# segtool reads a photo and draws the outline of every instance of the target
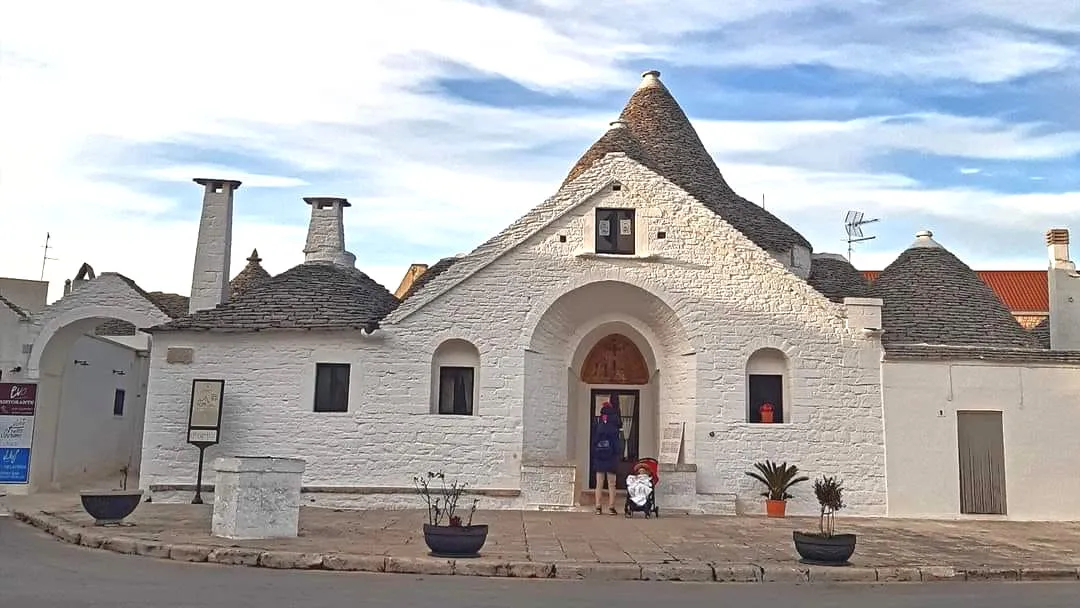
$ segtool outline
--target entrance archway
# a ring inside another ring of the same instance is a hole
[[[659,430],[665,421],[685,421],[687,437],[693,437],[696,385],[696,356],[679,315],[664,300],[644,287],[620,281],[598,280],[586,283],[550,300],[551,304],[527,324],[528,347],[525,356],[523,442],[522,461],[525,466],[522,487],[528,501],[571,506],[592,500],[581,493],[590,487],[589,431],[595,391],[632,391],[638,427],[625,430],[637,433],[638,453],[625,456],[658,457]],[[692,446],[687,443],[685,452],[692,455]],[[549,487],[561,488],[557,495]]]
[[[137,487],[151,342],[148,334],[117,336],[95,335],[95,329],[108,321],[123,321],[141,329],[166,322],[171,318],[123,276],[104,272],[45,309],[38,320],[40,327],[29,354],[25,379],[37,384],[28,484],[9,487],[13,493],[77,489],[87,487],[116,488],[126,474],[128,487]]]

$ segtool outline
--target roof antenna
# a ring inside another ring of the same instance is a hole
[[[765,195],[763,192],[762,197],[762,201],[761,205],[762,209],[765,209]]]
[[[845,220],[845,228],[847,236],[848,250],[848,260],[851,264],[854,243],[871,240],[876,238],[876,236],[864,236],[862,229],[863,225],[880,221],[877,219],[864,220],[864,212],[850,210],[846,213]]]
[[[50,260],[55,261],[58,259],[48,257],[48,250],[51,248],[49,244],[51,237],[50,233],[47,232],[44,248],[44,252],[43,257],[40,280],[44,280],[44,275],[46,262]]]

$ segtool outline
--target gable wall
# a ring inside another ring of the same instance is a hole
[[[448,466],[483,487],[517,487],[522,456],[527,347],[546,310],[568,289],[602,279],[617,279],[656,294],[677,316],[697,354],[686,392],[676,397],[691,405],[689,433],[701,491],[742,493],[758,508],[757,489],[742,472],[764,458],[792,461],[810,473],[838,474],[847,479],[852,512],[884,512],[884,463],[876,346],[847,332],[841,310],[667,181],[628,159],[609,156],[541,208],[551,218],[583,191],[596,191],[615,177],[625,186],[622,192],[601,194],[543,229],[543,217],[526,216],[510,234],[537,233],[426,306],[384,328],[374,339],[309,333],[248,336],[156,335],[143,476],[190,480],[197,451],[181,445],[191,376],[229,377],[239,412],[259,412],[242,422],[233,419],[231,435],[247,449],[274,439],[277,452],[303,453],[310,463],[304,482],[405,485],[428,466],[450,457]],[[431,415],[431,355],[440,342],[453,337],[471,341],[480,351],[478,416],[456,417]],[[752,351],[765,346],[780,348],[790,357],[793,423],[768,427],[745,424],[745,364]],[[592,236],[592,210],[599,204],[637,206],[637,231],[650,236],[645,243],[658,260],[621,260],[576,256]],[[304,382],[323,348],[364,368],[348,414],[311,414]],[[545,357],[529,380],[554,386],[547,399],[562,407],[568,391],[565,355]],[[184,368],[164,364],[160,341],[196,346],[196,364]],[[461,278],[476,263],[466,258],[434,280],[419,295],[428,300],[436,287]],[[804,489],[789,509],[813,513],[812,492]],[[546,323],[539,334],[574,335],[579,328]],[[374,467],[370,455],[393,454]],[[497,240],[473,255],[499,249]],[[668,231],[666,240],[654,239],[660,229]]]

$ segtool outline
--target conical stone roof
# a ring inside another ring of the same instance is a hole
[[[230,299],[234,299],[247,290],[271,278],[271,276],[261,265],[262,258],[258,254],[257,249],[254,249],[251,255],[247,259],[248,263],[243,270],[234,277],[230,282]]]
[[[659,79],[659,72],[651,71],[644,74],[642,83],[629,99],[620,116],[625,125],[624,129],[612,128],[587,150],[571,169],[564,183],[574,179],[607,153],[622,152],[667,178],[728,222],[766,251],[787,251],[797,244],[812,250],[812,246],[801,234],[761,207],[737,195],[726,182],[684,112],[666,87]]]
[[[807,282],[819,292],[834,302],[840,303],[846,297],[859,298],[872,297],[870,285],[863,274],[856,269],[848,260],[837,254],[815,254],[812,259],[811,270]]]
[[[918,234],[914,243],[881,272],[873,284],[873,295],[883,300],[882,319],[884,334],[882,338],[887,350],[889,344],[918,344],[1012,348],[1039,348],[1038,339],[1018,323],[1005,305],[992,290],[971,268],[935,241],[928,230]]]
[[[252,287],[237,297],[212,309],[199,311],[191,315],[145,330],[151,332],[174,331],[255,331],[280,329],[307,330],[356,329],[374,330],[383,318],[398,306],[399,300],[383,286],[356,268],[322,261],[303,263]]]

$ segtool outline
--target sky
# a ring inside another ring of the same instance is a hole
[[[764,205],[807,237],[817,252],[846,253],[844,214],[855,209],[878,221],[863,228],[877,239],[857,244],[853,261],[861,269],[881,269],[926,229],[975,269],[1044,269],[1047,263],[1043,234],[1051,227],[1080,228],[1080,3],[1075,0],[694,0],[420,0],[377,4],[309,0],[299,4],[193,0],[174,4],[104,0],[5,2],[0,19],[0,276],[39,279],[50,234],[44,273],[54,300],[82,263],[129,276],[146,290],[189,293],[202,191],[193,177],[242,180],[235,202],[232,274],[239,272],[254,247],[272,275],[301,263],[309,213],[304,196],[346,196],[346,240],[359,268],[393,291],[409,266],[469,251],[551,195],[579,156],[614,120],[646,71],[656,69],[692,121],[728,182],[744,197]]]

